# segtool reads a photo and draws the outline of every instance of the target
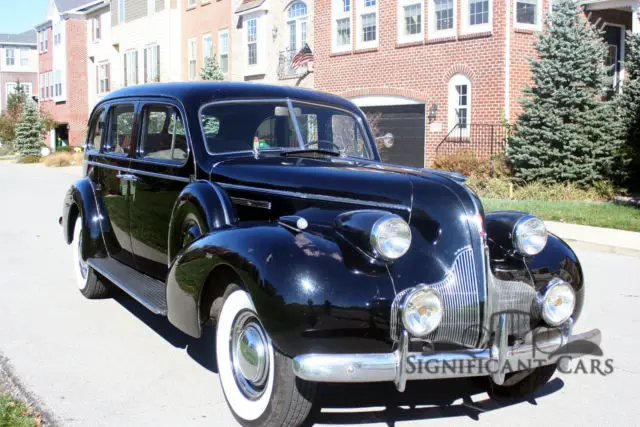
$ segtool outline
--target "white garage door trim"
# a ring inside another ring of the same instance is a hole
[[[406,97],[399,96],[379,95],[368,95],[366,96],[358,96],[351,98],[351,101],[355,103],[359,107],[391,106],[396,105],[414,105],[423,104],[425,102]]]

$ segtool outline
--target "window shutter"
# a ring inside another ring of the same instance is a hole
[[[110,84],[111,80],[110,73],[110,63],[107,63],[106,66],[106,84],[105,91],[108,92],[110,91]]]
[[[127,56],[125,53],[124,60],[124,85],[125,87],[128,86],[127,61]]]
[[[148,57],[150,50],[149,48],[145,48],[144,53],[144,83],[148,83],[148,64]]]
[[[139,80],[138,69],[138,51],[135,51],[134,54],[135,73],[135,83],[133,84],[138,84]]]
[[[156,51],[156,66],[157,78],[156,78],[159,83],[160,79],[160,50],[159,45],[155,47]]]

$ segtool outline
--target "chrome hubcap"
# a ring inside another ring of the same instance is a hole
[[[240,390],[247,398],[254,400],[260,397],[264,392],[269,372],[270,346],[264,330],[253,313],[244,311],[237,316],[231,336],[230,350],[235,380]]]

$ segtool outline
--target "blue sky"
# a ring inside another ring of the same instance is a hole
[[[20,33],[32,28],[45,20],[46,13],[48,4],[48,0],[0,0],[0,33]]]

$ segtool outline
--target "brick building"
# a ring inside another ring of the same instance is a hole
[[[38,96],[38,56],[36,48],[36,32],[32,30],[18,34],[0,34],[0,111],[6,110],[7,104],[8,95],[13,92],[19,83],[28,96]]]
[[[83,8],[88,2],[87,0],[50,0],[46,21],[36,26],[39,57],[39,101],[42,110],[50,113],[59,125],[50,133],[47,144],[53,148],[58,141],[75,146],[82,145],[86,128],[88,104],[87,97],[88,84],[87,79],[87,64],[86,23],[82,16]]]
[[[232,44],[230,39],[231,33],[231,0],[183,0],[181,7],[182,42],[181,51],[181,74],[182,80],[200,80],[200,74],[206,58],[214,54],[222,70],[226,76],[230,76],[230,70],[232,53],[231,48]]]
[[[316,0],[316,8],[329,12],[315,15],[315,40],[327,40],[324,44],[316,43],[314,68],[316,88],[349,97],[368,114],[378,117],[378,134],[393,133],[396,140],[395,146],[382,154],[388,161],[421,167],[429,164],[436,154],[443,154],[462,148],[470,148],[486,156],[499,149],[504,140],[503,120],[514,120],[520,112],[518,101],[522,88],[530,79],[529,65],[526,59],[534,54],[534,42],[542,26],[543,13],[549,8],[549,0],[400,0],[389,2],[374,0]]]

